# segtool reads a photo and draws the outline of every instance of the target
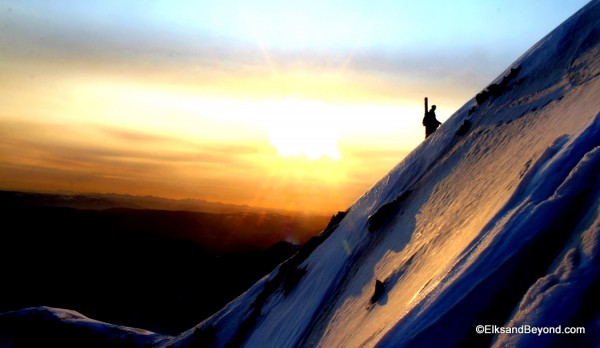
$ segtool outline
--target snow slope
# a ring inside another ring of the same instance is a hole
[[[75,311],[46,307],[34,307],[0,314],[0,347],[59,347],[66,348],[71,347],[75,348],[88,347],[146,347],[160,344],[169,338],[161,335],[144,330],[125,327],[102,322],[88,318]]]
[[[534,46],[483,91],[457,111],[443,126],[343,213],[338,214],[325,231],[305,245],[301,251],[216,314],[175,338],[146,333],[139,343],[163,347],[296,347],[344,347],[597,346],[600,341],[600,301],[595,300],[600,289],[600,19],[600,0],[593,1]],[[587,333],[578,335],[476,334],[477,325],[585,327]],[[376,279],[384,283],[384,291],[374,297]]]
[[[175,347],[193,346],[191,342],[221,346],[274,347],[452,346],[493,345],[502,346],[600,342],[598,301],[590,295],[599,289],[600,279],[599,251],[600,81],[600,1],[593,1],[529,50],[483,92],[456,112],[445,124],[351,207],[335,229],[313,244],[321,244],[298,259],[289,261],[211,318],[169,342]],[[586,326],[586,335],[476,335],[476,325],[521,325]],[[386,285],[383,294],[370,306],[377,278]],[[456,133],[464,123],[462,135]]]

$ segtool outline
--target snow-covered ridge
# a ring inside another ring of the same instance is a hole
[[[462,346],[466,344],[505,344],[506,340],[527,342],[527,336],[509,338],[475,334],[475,325],[502,325],[517,320],[539,324],[547,319],[535,316],[523,319],[528,301],[541,301],[528,297],[553,270],[580,235],[595,235],[594,224],[582,226],[578,223],[591,213],[598,199],[598,146],[600,142],[600,55],[600,3],[595,0],[546,37],[514,63],[484,91],[485,96],[469,101],[435,133],[354,204],[336,229],[300,266],[305,272],[293,290],[286,294],[281,289],[272,289],[269,299],[261,300],[260,314],[251,330],[246,330],[241,345],[251,347],[321,346],[326,347],[391,346]],[[238,330],[236,326],[253,308],[260,283],[225,309],[197,327],[212,327],[212,345],[225,347]],[[578,322],[577,311],[555,314],[564,326]],[[385,290],[373,306],[369,305],[377,279],[385,283]],[[193,335],[192,330],[172,342],[181,347]],[[581,307],[580,300],[574,297],[571,307]],[[580,271],[593,273],[597,279],[597,270]]]
[[[440,128],[342,214],[309,246],[207,320],[176,337],[154,336],[145,343],[161,347],[229,346],[260,347],[340,347],[587,346],[593,346],[600,342],[600,307],[596,298],[600,285],[600,78],[600,0],[595,0],[562,24],[510,66],[478,96],[469,101]],[[585,327],[585,335],[521,335],[477,334],[477,325]],[[377,279],[384,284],[383,291],[373,297]]]
[[[0,315],[0,347],[7,347],[107,347],[122,347],[153,346],[163,342],[169,338],[149,331],[115,325],[91,319],[75,311],[48,307],[36,307],[13,312],[4,313]]]

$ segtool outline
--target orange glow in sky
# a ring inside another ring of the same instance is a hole
[[[438,106],[438,119],[444,121],[536,41],[586,2],[548,1],[542,15],[533,2],[523,1],[496,6],[470,3],[449,8],[446,2],[413,3],[340,1],[322,2],[309,1],[291,6],[275,1],[239,2],[157,1],[151,3],[110,1],[58,2],[9,0],[0,3],[0,190],[66,191],[152,195],[170,198],[194,198],[260,207],[329,214],[345,209],[423,140],[422,101],[426,95]],[[537,13],[499,33],[494,25],[528,13]]]

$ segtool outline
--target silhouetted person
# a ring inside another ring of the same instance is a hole
[[[425,127],[425,138],[426,138],[432,134],[441,124],[436,118],[435,112],[436,106],[437,105],[432,105],[431,108],[425,115],[422,122]]]

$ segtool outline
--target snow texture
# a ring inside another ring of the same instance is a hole
[[[216,314],[178,336],[158,339],[152,344],[163,347],[229,346],[258,347],[447,347],[488,346],[500,347],[597,346],[600,341],[600,302],[596,298],[600,288],[600,72],[600,0],[594,0],[535,45],[486,88],[455,113],[447,122],[343,213],[339,215],[326,230],[306,247]],[[476,325],[519,326],[585,326],[586,335],[542,335],[476,334]],[[374,297],[376,280],[383,283]]]
[[[63,309],[44,307],[36,307],[0,314],[0,347],[14,348],[27,347],[121,347],[137,347],[158,345],[170,338],[149,331],[125,327],[102,322],[88,318],[75,311]]]
[[[241,346],[266,347],[320,346],[324,347],[395,346],[541,345],[576,339],[580,342],[592,342],[599,311],[583,303],[598,286],[598,177],[600,134],[600,45],[600,3],[595,0],[534,46],[485,89],[487,96],[468,102],[437,131],[352,206],[337,228],[302,264],[306,272],[292,291],[285,295],[281,289],[274,289],[260,307],[260,315],[252,329],[245,331]],[[588,325],[588,334],[580,337],[517,335],[476,335],[475,328],[479,325]],[[222,312],[198,326],[214,325],[214,346],[227,346],[238,331],[240,311],[249,313],[253,302],[253,289],[236,300],[237,313]],[[371,307],[373,286],[378,279],[383,281],[385,290]],[[570,294],[570,302],[565,300],[564,292]]]

